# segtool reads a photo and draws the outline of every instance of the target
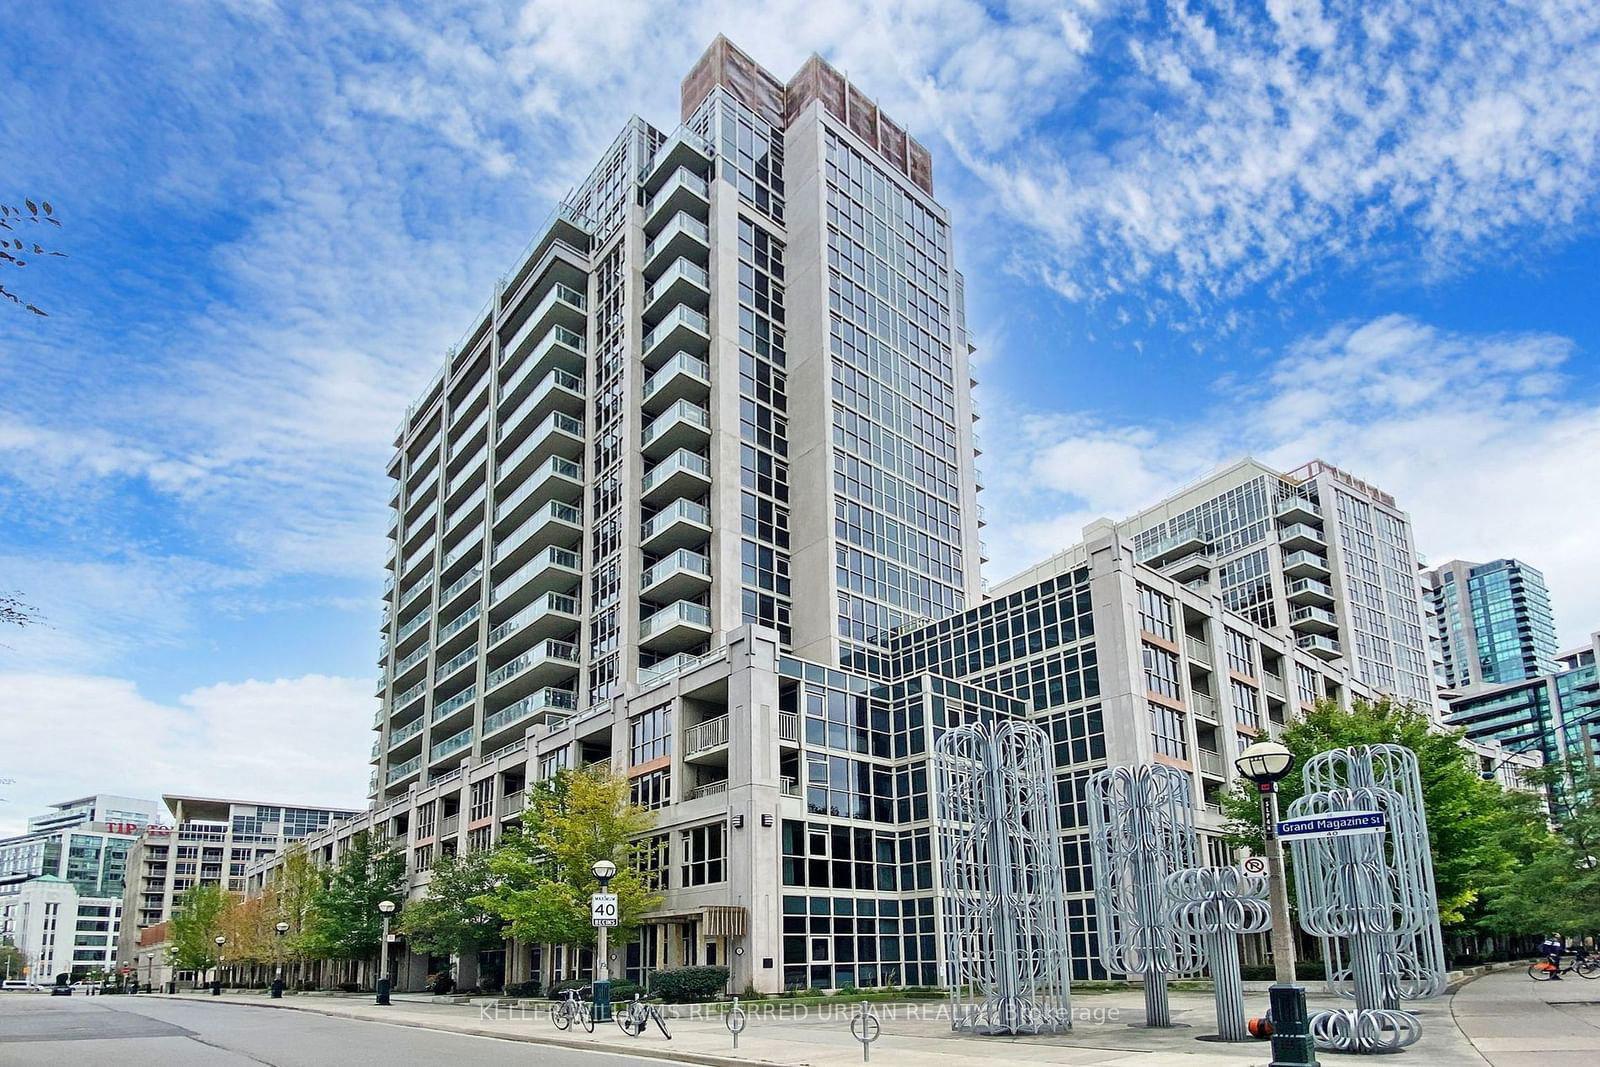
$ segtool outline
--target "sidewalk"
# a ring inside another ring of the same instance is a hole
[[[1451,1003],[1452,1015],[1458,1028],[1492,1067],[1528,1067],[1566,1061],[1568,1053],[1577,1053],[1572,1062],[1593,1062],[1600,1053],[1600,980],[1586,980],[1571,974],[1559,982],[1533,982],[1522,969],[1491,974],[1466,986],[1458,992]]]
[[[424,996],[397,994],[391,1007],[379,1007],[368,997],[337,998],[290,995],[276,1002],[260,994],[226,994],[218,999],[201,994],[178,994],[182,999],[314,1012],[323,1015],[725,1067],[772,1063],[802,1067],[843,1067],[862,1063],[862,1047],[851,1035],[849,1021],[859,1005],[846,999],[810,1005],[771,1000],[748,1004],[749,1019],[735,1052],[721,1013],[698,1006],[681,1006],[669,1020],[670,1042],[654,1031],[631,1039],[612,1023],[599,1024],[592,1036],[580,1028],[559,1032],[548,1019],[548,1002],[524,1002],[528,1007],[500,1007],[487,998],[469,1005],[436,1004]],[[1070,1034],[1029,1037],[981,1037],[951,1032],[943,1000],[871,1005],[882,1026],[882,1037],[871,1046],[871,1063],[884,1067],[969,1067],[975,1056],[993,1064],[1107,1065],[1111,1067],[1265,1067],[1271,1056],[1268,1042],[1226,1044],[1198,1039],[1215,1031],[1210,993],[1172,993],[1173,1030],[1151,1030],[1129,1024],[1142,1021],[1142,997],[1137,991],[1074,996],[1075,1027]],[[1453,1024],[1447,999],[1421,1005],[1425,1031],[1423,1043],[1409,1053],[1411,1061],[1437,1067],[1482,1067],[1486,1062]],[[1247,995],[1248,1015],[1265,1013],[1265,995]],[[1337,1002],[1313,989],[1312,1011]]]

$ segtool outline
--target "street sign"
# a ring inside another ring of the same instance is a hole
[[[616,894],[604,893],[596,893],[591,895],[591,925],[595,927],[615,927],[619,925],[619,915],[618,898]]]
[[[1252,876],[1265,876],[1268,872],[1267,860],[1262,856],[1246,856],[1241,862],[1240,866],[1244,874]]]
[[[1283,820],[1278,823],[1277,832],[1280,837],[1332,837],[1384,833],[1386,828],[1386,814],[1378,811],[1356,811]]]

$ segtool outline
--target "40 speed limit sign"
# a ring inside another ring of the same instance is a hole
[[[616,894],[604,893],[596,893],[591,895],[591,926],[596,927],[616,927],[619,923],[619,917],[618,898]]]

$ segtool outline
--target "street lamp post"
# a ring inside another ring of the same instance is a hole
[[[595,976],[592,986],[592,1000],[593,1016],[596,1021],[608,1021],[611,1017],[610,982],[608,959],[608,931],[610,923],[602,923],[600,918],[596,915],[591,917],[597,929]],[[617,865],[609,860],[602,859],[593,864],[592,871],[599,884],[598,896],[606,894],[608,883],[617,873]],[[613,913],[610,919],[613,924],[616,917]]]
[[[283,966],[283,941],[290,925],[285,921],[279,921],[275,927],[276,934],[275,947],[275,976],[271,988],[270,996],[274,999],[281,999],[284,991]]]
[[[213,972],[212,996],[221,996],[221,979],[222,949],[226,942],[225,936],[217,935],[214,940],[218,950],[218,957]]]
[[[1272,1067],[1317,1067],[1314,1041],[1310,1034],[1305,989],[1297,983],[1294,944],[1284,872],[1282,844],[1277,834],[1278,810],[1277,783],[1289,774],[1295,758],[1288,748],[1274,741],[1260,741],[1244,749],[1234,763],[1240,775],[1256,785],[1261,795],[1262,827],[1266,854],[1272,923],[1271,939],[1276,981],[1269,991],[1272,1032]]]
[[[388,955],[391,917],[397,906],[394,901],[385,899],[376,906],[382,915],[383,930],[380,951],[380,974],[376,983],[376,1004],[381,1005],[391,1005]]]

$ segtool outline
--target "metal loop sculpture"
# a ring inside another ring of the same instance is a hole
[[[1070,948],[1064,896],[1064,881],[1049,737],[1035,725],[1009,721],[962,726],[941,734],[934,747],[935,807],[941,873],[944,884],[946,975],[952,998],[952,1029],[984,1033],[1039,1033],[1071,1029]]]
[[[1173,925],[1164,884],[1168,874],[1198,865],[1190,779],[1179,770],[1160,764],[1108,768],[1092,775],[1085,786],[1098,917],[1100,958],[1107,971],[1143,977],[1147,1027],[1172,1026],[1167,991],[1168,976],[1195,973],[1203,966],[1198,937]]]
[[[1262,932],[1272,925],[1266,879],[1231,867],[1203,867],[1177,871],[1167,876],[1165,886],[1173,926],[1184,933],[1200,937],[1213,980],[1218,1032],[1223,1041],[1244,1041],[1250,1039],[1245,1015],[1237,938],[1242,934]]]
[[[1332,988],[1356,1001],[1353,1009],[1317,1012],[1310,1022],[1320,1048],[1372,1054],[1397,1050],[1420,1040],[1421,1028],[1416,1016],[1399,1008],[1400,1000],[1439,995],[1445,984],[1442,939],[1416,755],[1399,745],[1377,745],[1330,751],[1308,761],[1303,771],[1306,793],[1289,807],[1291,818],[1378,810],[1386,817],[1384,833],[1291,838],[1302,926],[1322,939]]]

